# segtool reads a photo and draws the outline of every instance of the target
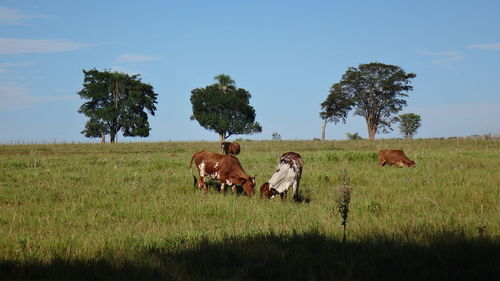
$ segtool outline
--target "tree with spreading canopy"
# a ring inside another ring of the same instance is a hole
[[[204,128],[208,130],[214,131],[219,134],[220,140],[222,143],[230,136],[238,134],[250,134],[263,131],[261,125],[255,121],[256,114],[254,109],[249,103],[251,96],[249,92],[241,88],[237,88],[233,79],[229,75],[221,74],[214,77],[217,82],[204,88],[197,88],[191,91],[191,100],[193,113],[190,119],[195,120]]]
[[[391,124],[397,121],[393,116],[402,110],[407,104],[404,98],[408,96],[407,92],[413,90],[411,83],[411,79],[417,76],[413,73],[407,73],[399,66],[384,64],[376,62],[367,64],[360,64],[358,68],[351,67],[344,73],[340,82],[340,90],[344,96],[352,98],[354,114],[364,117],[367,123],[369,139],[373,140],[377,132],[387,133],[391,129]]]
[[[407,114],[403,114],[399,115],[398,119],[400,123],[399,124],[399,128],[402,135],[407,139],[412,139],[414,135],[415,135],[417,130],[421,125],[421,119],[420,115],[412,113],[405,113]]]
[[[324,122],[322,126],[322,131],[321,140],[325,140],[325,133],[327,123],[332,123],[336,124],[341,121],[345,124],[348,112],[349,112],[354,104],[349,92],[342,90],[342,84],[336,82],[330,89],[330,93],[325,101],[321,104],[321,108],[320,117]]]
[[[157,93],[155,93],[152,86],[141,82],[140,74],[130,75],[118,72],[100,71],[93,69],[87,71],[83,69],[84,77],[83,89],[77,93],[83,99],[87,101],[79,107],[78,112],[83,114],[90,118],[86,123],[84,129],[81,133],[88,137],[96,138],[101,137],[103,143],[105,140],[105,135],[109,134],[111,143],[115,142],[117,134],[121,131],[125,137],[129,136],[134,137],[136,136],[145,137],[149,136],[150,127],[147,112],[154,116],[157,102]]]

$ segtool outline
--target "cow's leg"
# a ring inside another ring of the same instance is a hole
[[[287,199],[287,195],[288,191],[284,191],[284,192],[280,194],[281,199]]]
[[[204,176],[200,175],[200,181],[198,187],[198,189],[203,189],[206,193],[208,189],[205,181],[205,177]]]
[[[220,190],[221,193],[225,192],[226,181],[227,181],[225,177],[224,176],[220,176],[219,174]]]
[[[202,189],[203,188],[206,194],[207,191],[208,193],[208,188],[205,181],[206,172],[205,171],[205,164],[203,160],[198,166],[200,180],[198,189]]]
[[[235,181],[234,177],[232,180],[226,179],[226,181],[224,182],[226,182],[228,186],[230,186],[233,193],[235,193],[237,191],[236,186],[234,181]]]
[[[299,184],[297,180],[296,179],[292,185],[292,199],[296,200],[297,201],[298,201],[299,193]]]

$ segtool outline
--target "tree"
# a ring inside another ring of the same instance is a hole
[[[348,112],[350,111],[353,105],[353,101],[351,96],[349,92],[342,90],[342,84],[336,82],[330,89],[330,93],[325,101],[321,104],[321,108],[320,117],[324,122],[322,126],[322,131],[321,140],[325,140],[325,132],[327,123],[332,123],[336,124],[341,121],[345,124]]]
[[[398,120],[392,116],[402,110],[403,107],[407,105],[404,98],[409,95],[406,93],[414,89],[411,85],[411,79],[417,76],[413,73],[406,73],[401,67],[374,62],[367,64],[360,64],[358,68],[350,67],[345,73],[340,81],[342,91],[345,96],[351,97],[354,105],[355,114],[364,117],[367,123],[369,139],[371,140],[375,139],[375,134],[379,131],[386,133],[392,129],[390,125]]]
[[[141,82],[140,74],[133,75],[105,70],[102,72],[95,69],[87,71],[83,70],[84,78],[83,89],[77,93],[83,99],[87,101],[79,107],[78,112],[84,114],[90,118],[85,124],[85,128],[81,133],[88,137],[101,137],[104,142],[105,135],[109,134],[111,143],[115,142],[117,134],[121,130],[124,137],[133,136],[148,137],[150,129],[147,112],[154,116],[157,102],[157,95],[154,91],[152,86]]]
[[[214,79],[218,81],[217,84],[219,88],[221,91],[226,92],[229,90],[235,90],[235,81],[228,75],[222,74],[220,74],[214,77]]]
[[[256,114],[254,109],[249,103],[251,95],[247,90],[236,87],[234,82],[229,75],[222,74],[213,78],[218,82],[203,88],[197,88],[192,90],[190,100],[192,104],[193,114],[190,119],[195,120],[204,128],[208,130],[214,131],[219,134],[221,142],[232,135],[239,134],[251,134],[257,132],[262,132],[262,128],[260,124],[255,121]]]
[[[347,135],[345,136],[347,136],[349,140],[362,140],[363,138],[356,132],[353,134],[349,132],[345,134]]]
[[[408,114],[403,114],[399,115],[399,123],[400,121],[399,128],[401,132],[401,133],[405,138],[410,139],[415,135],[417,130],[421,125],[421,119],[420,115],[412,113],[406,113]]]
[[[272,135],[272,140],[275,141],[281,141],[281,135],[277,132],[273,132]]]

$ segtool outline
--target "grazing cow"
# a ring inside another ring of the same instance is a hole
[[[403,150],[380,150],[378,154],[379,161],[379,165],[383,166],[386,164],[395,165],[398,167],[402,167],[404,166],[409,167],[413,167],[415,166],[415,162],[407,158]]]
[[[221,186],[221,192],[223,192],[226,184],[232,187],[233,192],[235,192],[237,188],[233,185],[239,185],[243,187],[243,189],[247,195],[253,195],[255,186],[255,178],[248,176],[241,166],[239,159],[231,155],[226,155],[204,150],[198,152],[193,155],[190,164],[190,170],[194,159],[194,161],[199,174],[200,182],[197,184],[199,189],[203,188],[206,192],[208,189],[205,180],[205,176],[209,176],[211,178],[220,182]],[[195,184],[196,184],[196,177],[193,175]]]
[[[234,142],[233,143],[229,142],[222,142],[221,144],[221,148],[224,154],[228,154],[237,155],[240,153],[240,146],[238,143]]]
[[[279,193],[282,198],[286,198],[290,188],[291,190],[291,197],[297,201],[299,198],[299,187],[303,164],[301,156],[299,154],[292,152],[287,152],[281,156],[276,169],[270,180],[262,185],[260,189],[261,193],[261,197],[272,198]]]

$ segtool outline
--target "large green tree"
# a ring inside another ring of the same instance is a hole
[[[208,130],[214,131],[219,134],[221,143],[227,138],[233,135],[240,134],[250,134],[263,131],[259,123],[255,121],[256,114],[254,109],[249,103],[251,96],[249,92],[244,89],[236,87],[234,82],[229,75],[222,74],[216,76],[217,83],[208,86],[204,88],[197,88],[192,90],[190,100],[192,104],[193,115],[191,116],[191,120],[196,120],[204,128]]]
[[[399,115],[399,128],[401,133],[405,138],[410,139],[416,134],[417,130],[421,125],[421,119],[420,115],[412,113],[406,113],[408,114],[403,114]]]
[[[140,74],[130,75],[124,73],[105,71],[92,70],[83,70],[84,76],[83,89],[77,93],[82,99],[87,100],[80,107],[78,112],[83,114],[90,118],[86,123],[82,133],[87,137],[101,137],[104,143],[105,135],[109,135],[111,144],[115,142],[117,134],[122,130],[123,136],[136,136],[145,137],[149,136],[150,126],[148,120],[148,113],[154,115],[156,109],[155,104],[157,104],[157,93],[155,93],[152,86],[141,82]]]
[[[411,79],[417,76],[413,73],[407,73],[399,66],[384,64],[375,62],[367,64],[360,64],[357,68],[351,67],[346,71],[339,83],[342,85],[341,89],[344,95],[351,97],[354,105],[355,114],[364,117],[367,123],[369,139],[373,140],[377,132],[385,133],[392,129],[390,125],[398,120],[393,116],[401,111],[407,104],[404,98],[408,96],[407,92],[413,90],[411,83]]]
[[[330,93],[325,101],[321,104],[321,108],[320,117],[324,122],[322,126],[322,132],[321,139],[325,141],[325,133],[327,123],[332,123],[336,124],[341,121],[344,123],[346,122],[347,114],[351,109],[353,105],[353,100],[350,92],[342,90],[342,84],[336,82],[330,89]]]

